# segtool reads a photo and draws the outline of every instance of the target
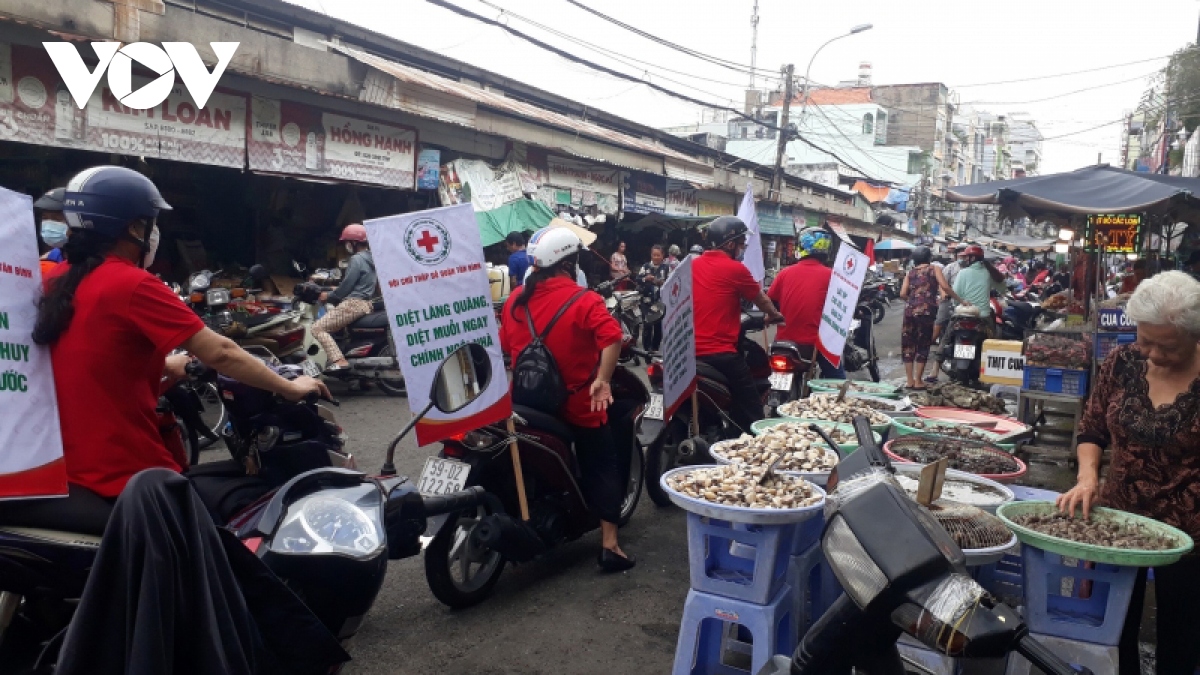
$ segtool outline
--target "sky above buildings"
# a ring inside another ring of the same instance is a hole
[[[988,4],[957,0],[862,0],[852,3],[813,2],[809,0],[760,0],[757,65],[764,75],[756,78],[757,87],[777,87],[780,65],[791,62],[801,76],[819,45],[861,23],[873,23],[874,29],[836,41],[821,51],[812,68],[812,81],[831,85],[857,78],[859,61],[872,62],[874,84],[942,82],[958,93],[961,104],[996,113],[1023,113],[1036,120],[1045,138],[1041,173],[1071,170],[1101,161],[1119,164],[1120,118],[1135,106],[1168,54],[1196,40],[1200,3],[1196,0],[1152,0],[1142,3],[1072,0],[1014,0]],[[690,56],[601,20],[566,0],[445,0],[582,57],[698,99],[740,109],[749,78],[752,0],[578,0],[586,5],[645,32],[721,60],[726,66]],[[426,0],[292,0],[297,4],[653,127],[666,127],[701,122],[703,108],[556,56],[503,30],[457,14]],[[1104,70],[1057,77],[1046,76],[1100,68]],[[846,139],[829,139],[834,152]]]

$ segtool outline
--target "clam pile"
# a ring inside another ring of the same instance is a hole
[[[797,509],[817,504],[822,498],[811,484],[799,477],[781,474],[774,474],[767,478],[764,484],[759,483],[764,470],[732,465],[698,468],[687,472],[670,476],[667,480],[669,487],[686,496],[725,506],[762,509]]]
[[[739,438],[719,444],[712,449],[732,464],[741,464],[751,467],[766,467],[782,456],[775,469],[782,471],[821,472],[831,470],[838,462],[838,457],[825,443],[818,434],[808,429],[806,423],[782,423],[765,429],[758,437],[744,434]],[[834,442],[840,442],[834,434]],[[840,430],[834,430],[843,435]]]
[[[952,436],[985,442],[991,442],[997,435],[987,433],[969,426],[963,425],[940,423],[936,421],[931,422],[927,420],[914,419],[910,421],[904,421],[905,426],[944,436]]]
[[[779,414],[790,417],[821,419],[850,424],[855,416],[865,416],[874,425],[889,425],[892,419],[878,410],[867,400],[848,397],[839,403],[836,394],[814,394],[807,398],[786,403],[778,407]]]

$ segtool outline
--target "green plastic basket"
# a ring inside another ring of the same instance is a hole
[[[751,430],[753,434],[758,435],[768,428],[779,424],[800,422],[814,424],[825,429],[836,428],[854,435],[854,430],[852,425],[821,420],[812,420],[784,417],[786,418],[769,418],[752,423]],[[838,444],[841,450],[848,453],[859,449],[859,442]],[[873,431],[876,444],[882,444],[881,434],[877,431]]]
[[[1144,567],[1155,567],[1174,563],[1193,549],[1194,543],[1191,537],[1178,529],[1149,518],[1126,512],[1102,507],[1091,507],[1091,519],[1112,520],[1125,523],[1136,523],[1161,536],[1172,538],[1178,544],[1174,548],[1160,551],[1132,550],[1086,544],[1044,534],[1014,523],[1011,519],[1026,515],[1045,515],[1057,510],[1055,503],[1043,501],[1020,501],[1001,504],[996,513],[1017,536],[1021,543],[1056,554],[1089,561],[1123,566]]]
[[[964,426],[963,422],[912,417],[905,418],[894,418],[892,424],[896,436],[901,436],[913,434],[938,434],[937,429],[943,427],[955,427]],[[1015,443],[996,443],[995,440],[1001,435],[982,429],[974,429],[986,437],[985,441],[1011,453],[1015,448]],[[926,428],[922,429],[908,425],[916,420],[924,424]]]
[[[851,386],[848,393],[862,393],[882,398],[899,399],[902,394],[895,386],[884,383],[855,380]],[[812,391],[818,393],[837,393],[845,380],[835,379],[813,379],[808,383]]]

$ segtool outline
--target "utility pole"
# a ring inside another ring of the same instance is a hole
[[[751,17],[752,35],[751,53],[750,64],[750,79],[749,88],[754,90],[756,82],[755,74],[757,45],[757,29],[759,21],[758,6],[758,0],[754,0],[752,18]]]
[[[784,82],[784,95],[781,114],[778,125],[777,152],[775,162],[771,191],[775,193],[777,198],[782,194],[783,176],[783,164],[787,143],[790,139],[789,121],[790,107],[794,89],[794,64],[787,64],[782,70]]]

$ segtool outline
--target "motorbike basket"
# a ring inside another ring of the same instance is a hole
[[[977,475],[1000,482],[1011,482],[1024,475],[1028,469],[1023,462],[997,446],[969,439],[935,434],[910,434],[892,439],[885,444],[884,451],[894,462],[927,464],[935,462],[944,457],[949,458],[949,468]]]

